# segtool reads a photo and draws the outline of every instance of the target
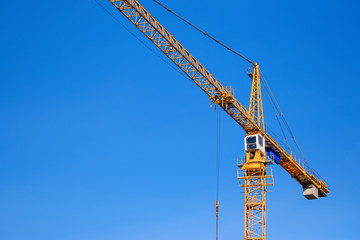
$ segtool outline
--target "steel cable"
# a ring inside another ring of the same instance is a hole
[[[226,48],[228,50],[232,52],[250,63],[254,64],[254,62],[250,60],[241,54],[237,52],[231,48],[224,44],[207,33],[199,28],[173,11],[158,1],[156,0],[152,0],[155,2],[160,6],[180,19],[203,34],[222,46]]]

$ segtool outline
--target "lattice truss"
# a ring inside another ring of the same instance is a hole
[[[261,93],[260,78],[259,67],[256,63],[252,74],[253,82],[252,80],[251,96],[249,108],[249,114],[261,129],[265,130],[265,128],[263,112],[262,97]]]
[[[245,107],[240,104],[231,93],[231,90],[221,85],[201,64],[164,28],[139,4],[135,1],[131,0],[110,0],[135,26],[142,32],[186,74],[190,78],[205,92],[214,103],[218,104],[236,121],[245,129],[249,131],[255,131],[256,125],[252,120],[248,118],[248,113]]]
[[[272,169],[268,167],[265,172],[265,168],[261,169],[262,168],[243,171],[239,169],[238,171],[238,175],[240,187],[244,187],[245,191],[245,217],[244,240],[264,240],[266,235],[265,233],[266,225],[266,187],[273,185]]]
[[[281,164],[288,173],[301,184],[308,183],[314,184],[325,197],[329,191],[325,182],[310,168],[305,166],[291,153],[287,153],[265,130],[258,126],[245,107],[238,102],[230,89],[224,86],[211,75],[186,49],[135,0],[108,0],[127,18],[149,39],[170,59],[191,79],[208,95],[210,100],[221,107],[226,112],[244,129],[247,134],[261,133],[265,140],[266,147],[273,149],[281,158]]]

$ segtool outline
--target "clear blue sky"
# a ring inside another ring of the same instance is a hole
[[[1,75],[0,106],[0,240],[144,240],[214,239],[216,115],[204,93],[158,58],[126,31],[92,0],[84,1],[3,1],[0,10],[0,71]],[[275,184],[267,198],[267,239],[323,239],[332,240],[355,239],[359,212],[358,204],[359,194],[357,171],[360,167],[359,108],[360,3],[354,0],[332,1],[243,1],[187,0],[179,1],[161,0],[166,5],[246,56],[258,62],[283,110],[309,162],[331,185],[331,193],[328,198],[308,202],[302,195],[302,187],[278,166],[274,166]],[[248,107],[251,82],[246,75],[247,64],[180,22],[149,0],[142,0],[143,5],[223,84],[235,86],[235,96]],[[236,177],[236,157],[244,154],[243,143],[244,131],[229,117],[222,113],[221,152],[220,239],[233,240],[243,238],[243,196]],[[99,0],[142,40],[151,45],[138,31],[105,0]],[[265,120],[272,125],[272,109],[265,103]]]

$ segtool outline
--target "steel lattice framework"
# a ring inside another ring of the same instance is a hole
[[[309,183],[314,184],[322,196],[326,196],[329,192],[328,187],[324,180],[311,168],[304,163],[291,152],[287,152],[280,145],[279,141],[275,141],[265,130],[260,129],[250,116],[246,108],[238,102],[232,93],[231,88],[226,88],[209,73],[182,45],[153,17],[135,0],[108,0],[127,18],[148,38],[170,59],[211,98],[210,99],[221,107],[244,129],[247,134],[259,132],[266,138],[266,146],[274,150],[281,158],[281,166],[296,180],[302,185]]]
[[[265,167],[264,162],[254,167],[249,166],[245,166],[241,169],[238,169],[238,178],[240,183],[240,187],[244,187],[245,191],[245,219],[244,236],[244,240],[265,240],[266,234],[266,186],[273,186],[273,180],[272,169],[269,167]]]
[[[225,87],[218,81],[151,15],[141,6],[137,0],[108,0],[129,20],[152,42],[193,81],[206,93],[211,101],[219,106],[233,118],[245,131],[248,135],[258,133],[264,136],[266,147],[270,148],[280,156],[280,164],[290,175],[302,185],[313,184],[319,191],[319,196],[327,196],[329,192],[328,186],[325,182],[309,165],[298,158],[291,152],[285,150],[277,139],[271,136],[269,130],[265,131],[262,112],[261,95],[251,94],[255,97],[251,100],[249,111],[235,98],[231,87]],[[270,176],[266,175],[265,162],[255,170],[250,168],[245,169],[245,175],[238,178],[245,180],[244,186],[246,194],[245,198],[246,216],[247,216],[245,234],[248,238],[244,239],[265,239],[265,189],[267,185],[266,179]],[[260,81],[257,81],[256,85],[252,87],[254,92],[260,92]],[[254,63],[256,77],[260,78],[258,64]]]
[[[252,77],[253,81],[252,82],[251,95],[249,109],[249,114],[255,122],[261,129],[265,131],[265,128],[263,110],[262,99],[260,81],[260,76],[259,67],[257,63],[254,63],[254,68],[252,72]]]
[[[245,215],[244,240],[265,240],[266,236],[266,186],[272,185],[272,182],[267,184],[267,178],[273,179],[272,174],[267,175],[266,166],[266,154],[259,149],[254,148],[246,150],[245,162],[241,169],[245,176],[239,176],[239,170],[238,175],[240,186],[245,188],[245,209],[244,211]],[[249,112],[250,116],[262,130],[265,130],[260,81],[260,75],[258,63],[254,63],[253,72],[250,67],[248,74],[252,79],[252,86],[250,99]],[[254,136],[248,136],[254,138]],[[271,171],[271,168],[267,168]],[[242,179],[244,182],[242,185]]]

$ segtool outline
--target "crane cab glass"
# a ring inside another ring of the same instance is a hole
[[[252,151],[259,150],[265,153],[265,141],[263,137],[259,134],[255,134],[257,135],[250,135],[245,137],[245,150],[248,151]]]

